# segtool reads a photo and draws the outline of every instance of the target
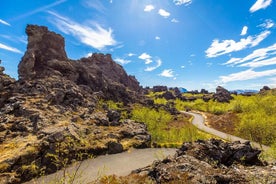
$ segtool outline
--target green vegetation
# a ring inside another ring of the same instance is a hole
[[[156,146],[176,147],[180,145],[185,141],[193,141],[197,139],[202,139],[207,138],[205,134],[199,131],[195,127],[188,123],[190,120],[183,118],[183,117],[177,120],[174,120],[172,115],[168,112],[162,109],[158,109],[158,110],[137,105],[132,109],[132,119],[140,122],[144,122],[148,125],[148,130],[152,136],[152,140],[154,144],[158,144]]]
[[[237,96],[233,95],[234,99],[229,103],[221,103],[211,100],[205,103],[202,99],[198,99],[192,102],[186,102],[179,100],[180,99],[175,100],[175,106],[178,110],[191,109],[206,112],[213,114],[218,115],[224,114],[228,112],[232,112],[238,114],[239,122],[236,126],[236,135],[259,143],[267,145],[271,145],[276,142],[276,93],[271,91],[265,94],[259,94],[250,96],[246,96],[238,95]]]

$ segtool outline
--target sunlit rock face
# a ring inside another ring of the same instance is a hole
[[[121,66],[113,61],[110,54],[95,53],[87,58],[82,58],[78,60],[69,60],[65,51],[65,45],[64,38],[60,35],[53,32],[49,31],[47,27],[34,25],[28,25],[26,29],[26,33],[28,36],[28,40],[27,51],[20,62],[18,67],[19,79],[22,81],[37,79],[46,79],[55,77],[61,79],[68,80],[78,85],[84,85],[94,92],[102,92],[104,97],[104,98],[117,101],[132,102],[138,99],[141,92],[141,88],[138,82],[134,76],[129,76]]]

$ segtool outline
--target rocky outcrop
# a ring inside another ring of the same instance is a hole
[[[64,38],[60,35],[53,32],[49,31],[47,27],[32,25],[28,25],[26,29],[26,33],[28,36],[28,43],[27,50],[20,63],[19,62],[18,71],[20,81],[27,81],[41,79],[55,78],[55,80],[60,79],[67,80],[79,86],[86,86],[86,89],[96,92],[100,92],[104,93],[104,97],[111,100],[129,102],[137,101],[142,90],[134,76],[129,76],[122,67],[113,61],[110,54],[100,54],[96,53],[89,57],[74,61],[67,58],[65,50]]]
[[[156,183],[201,183],[244,183],[276,183],[275,175],[276,173],[275,166],[271,165],[263,165],[261,161],[258,158],[260,151],[251,147],[249,142],[245,143],[236,142],[232,143],[227,143],[220,140],[211,139],[207,141],[197,141],[193,143],[184,143],[174,156],[166,158],[162,160],[156,161],[151,165],[134,171],[132,172],[140,175],[150,177]]]
[[[43,173],[51,173],[65,166],[52,159],[57,159],[68,164],[73,160],[80,160],[77,155],[82,155],[82,160],[90,155],[111,154],[125,151],[131,147],[142,148],[150,146],[151,139],[145,124],[122,118],[120,112],[113,109],[102,108],[100,99],[118,101],[125,103],[140,102],[140,86],[134,76],[129,76],[120,65],[114,62],[109,54],[100,54],[96,53],[89,57],[78,60],[68,60],[64,47],[64,38],[42,26],[28,25],[26,31],[28,38],[27,51],[18,65],[19,81],[13,79],[3,73],[4,68],[0,66],[0,181],[5,183],[21,183]]]
[[[3,107],[3,106],[7,100],[12,94],[13,85],[15,84],[15,79],[10,78],[8,75],[4,74],[4,69],[5,71],[4,67],[1,67],[0,65],[0,108]]]
[[[168,90],[168,87],[166,86],[153,86],[153,90],[152,88],[153,92],[164,92]]]
[[[18,69],[19,79],[31,79],[35,77],[42,77],[46,75],[45,72],[51,67],[48,67],[48,61],[54,60],[67,61],[68,59],[64,48],[65,48],[64,38],[60,35],[49,31],[47,27],[41,26],[32,25],[28,25],[26,29],[26,33],[28,36],[28,41],[27,50],[20,63]],[[65,68],[67,63],[63,63]]]
[[[219,85],[216,89],[216,93],[213,96],[214,100],[215,100],[219,102],[228,102],[226,103],[230,102],[231,98],[232,99],[234,98],[232,97],[230,92],[224,88],[220,86]]]

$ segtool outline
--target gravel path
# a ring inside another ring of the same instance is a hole
[[[228,134],[206,126],[205,123],[205,118],[200,114],[192,112],[188,112],[182,111],[180,112],[185,113],[193,116],[194,118],[192,122],[192,124],[198,128],[199,129],[203,131],[221,138],[225,140],[233,141],[237,141],[244,142],[249,141],[244,139],[243,139],[239,137]],[[255,142],[252,142],[251,140],[251,145],[260,149],[265,150],[269,149],[269,147],[264,145],[260,146],[260,144]]]
[[[110,175],[114,174],[120,176],[124,176],[130,174],[131,171],[151,164],[155,160],[164,158],[169,155],[174,155],[177,149],[169,148],[149,148],[147,149],[132,149],[129,151],[117,154],[109,155],[104,155],[97,157],[93,159],[89,159],[82,162],[81,166],[78,173],[76,175],[76,179],[74,183],[87,183],[97,179],[102,176],[106,175]],[[44,183],[56,183],[60,182],[63,178],[63,172],[62,170],[50,175],[48,175],[26,183],[31,184],[35,183],[39,184]],[[77,165],[72,165],[66,169],[66,173],[73,177],[73,173],[77,170]]]

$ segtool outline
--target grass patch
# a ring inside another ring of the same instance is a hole
[[[196,127],[190,124],[190,118],[183,115],[177,117],[177,119],[168,112],[162,109],[158,109],[158,110],[146,107],[140,105],[136,105],[132,111],[132,119],[140,122],[144,122],[147,124],[148,130],[152,137],[153,146],[160,147],[177,147],[181,145],[185,141],[193,141],[199,139],[205,139],[207,136],[203,133],[199,133]]]

